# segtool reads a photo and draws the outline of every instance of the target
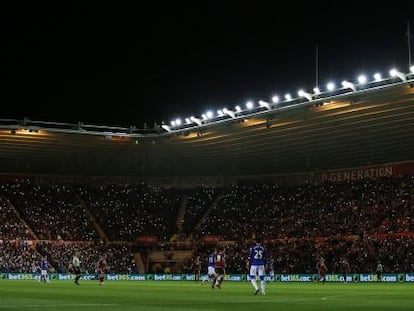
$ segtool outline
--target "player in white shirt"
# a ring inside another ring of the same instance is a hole
[[[75,276],[75,284],[80,285],[79,282],[80,277],[81,279],[81,271],[80,266],[81,262],[79,258],[79,253],[77,252],[76,251],[74,257],[73,255],[72,264]]]

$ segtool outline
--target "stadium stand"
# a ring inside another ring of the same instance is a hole
[[[23,120],[0,120],[0,271],[36,271],[41,255],[47,255],[55,271],[71,271],[70,256],[76,249],[82,253],[84,269],[93,273],[98,256],[106,254],[110,271],[122,273],[143,272],[189,272],[189,258],[197,253],[203,259],[215,244],[226,246],[229,273],[244,273],[248,246],[258,236],[262,237],[274,258],[276,272],[299,273],[314,273],[316,258],[323,255],[330,271],[339,271],[340,258],[347,258],[353,271],[370,272],[379,259],[390,273],[414,272],[414,147],[412,143],[414,118],[414,75],[410,72],[403,80],[391,77],[353,90],[339,89],[337,93],[321,94],[310,101],[294,99],[292,106],[285,103],[270,110],[258,107],[254,111],[214,121],[205,120],[195,127],[159,129],[146,133],[128,129]]]

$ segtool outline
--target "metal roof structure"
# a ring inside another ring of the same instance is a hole
[[[131,177],[140,179],[163,178],[197,178],[277,175],[319,171],[410,160],[414,160],[414,74],[410,73],[367,83],[344,85],[339,89],[321,93],[317,92],[296,98],[266,105],[263,102],[251,109],[228,110],[211,118],[193,117],[194,121],[151,129],[128,128],[25,120],[0,119],[0,173],[5,174],[24,174],[90,176],[108,176]]]

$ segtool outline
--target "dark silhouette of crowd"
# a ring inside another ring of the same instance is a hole
[[[94,183],[34,182],[28,179],[6,182],[0,185],[0,232],[1,246],[0,271],[22,270],[32,271],[34,262],[39,261],[40,255],[48,254],[55,271],[70,271],[70,257],[75,249],[83,253],[85,270],[92,271],[100,254],[107,254],[112,271],[129,273],[136,270],[133,254],[137,236],[155,236],[161,242],[168,242],[175,236],[192,237],[191,246],[204,256],[213,246],[204,241],[206,236],[217,236],[227,245],[228,271],[234,273],[244,273],[248,247],[256,236],[261,236],[275,260],[275,271],[281,273],[314,273],[317,258],[324,256],[330,272],[339,271],[341,259],[346,258],[354,272],[372,272],[378,261],[382,261],[386,272],[414,272],[414,178],[410,176],[399,176],[312,185],[308,183],[296,186],[267,183],[242,184],[219,188],[203,187],[188,189],[178,189],[138,184]],[[24,241],[37,241],[31,245]],[[145,252],[145,248],[140,247],[140,251]]]

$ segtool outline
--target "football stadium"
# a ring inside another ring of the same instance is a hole
[[[386,73],[360,77],[314,90],[274,97],[268,101],[247,102],[245,106],[226,107],[143,129],[76,123],[64,123],[26,119],[0,119],[0,310],[209,310],[395,310],[413,310],[414,302],[414,67],[408,73],[393,69]],[[251,266],[262,267],[263,274],[251,275]],[[207,268],[213,262],[213,273]]]

